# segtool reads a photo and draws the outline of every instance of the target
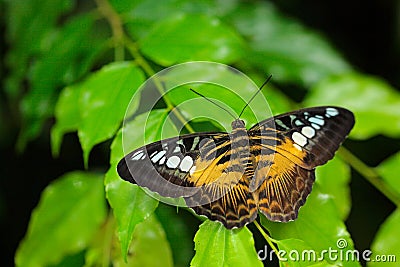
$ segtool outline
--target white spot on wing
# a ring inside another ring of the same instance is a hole
[[[310,123],[314,123],[319,125],[322,126],[325,124],[325,121],[322,119],[314,117],[311,117],[308,119]]]
[[[295,120],[294,123],[296,126],[301,126],[305,124],[300,120]]]
[[[178,145],[177,145],[174,150],[173,153],[177,153],[181,152],[180,146]]]
[[[165,163],[166,157],[165,156],[161,158],[159,162],[160,165],[163,165]]]
[[[306,126],[302,128],[301,133],[308,138],[313,138],[315,135],[315,131],[312,127],[308,126]]]
[[[277,119],[275,121],[277,125],[278,125],[285,129],[289,129],[281,120]]]
[[[166,165],[167,167],[173,169],[177,168],[180,162],[180,158],[177,156],[172,156],[167,160]]]
[[[200,138],[198,137],[200,136],[196,136],[193,141],[193,142],[192,146],[190,150],[194,150],[198,143]]]
[[[312,123],[311,122],[311,126],[317,130],[321,129],[321,128],[318,124]]]
[[[326,115],[329,117],[337,116],[339,113],[339,111],[335,108],[330,107],[326,109]]]
[[[162,157],[167,153],[165,152],[167,151],[163,150],[159,152],[151,158],[151,160],[154,164],[155,163]]]
[[[292,137],[293,141],[298,144],[298,145],[302,147],[307,144],[307,138],[300,133],[298,132],[293,132]]]
[[[131,160],[135,161],[141,159],[144,154],[142,150],[136,152],[131,156]]]
[[[185,156],[181,162],[180,167],[179,165],[180,170],[184,172],[188,172],[192,166],[193,164],[193,159],[189,156]]]

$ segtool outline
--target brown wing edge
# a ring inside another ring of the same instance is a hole
[[[298,216],[299,210],[305,203],[307,198],[311,192],[315,179],[315,170],[307,170],[300,167],[296,165],[296,170],[297,175],[293,177],[293,181],[292,185],[295,187],[290,192],[290,197],[281,196],[282,201],[280,201],[281,203],[275,198],[268,197],[266,187],[267,180],[264,184],[258,191],[259,202],[258,203],[258,208],[262,214],[266,216],[270,221],[279,222],[287,222],[291,221],[296,220]],[[273,183],[275,181],[269,181]]]

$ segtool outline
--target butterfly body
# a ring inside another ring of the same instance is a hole
[[[286,222],[297,218],[299,209],[305,202],[315,179],[315,167],[326,163],[334,154],[354,125],[354,116],[349,110],[337,107],[314,107],[283,114],[263,121],[247,130],[243,121],[239,119],[232,122],[232,133],[199,133],[180,136],[159,141],[140,148],[130,153],[118,163],[117,171],[123,179],[147,188],[165,197],[183,197],[188,207],[190,207],[198,214],[220,222],[228,228],[241,227],[253,221],[259,211],[272,221]]]

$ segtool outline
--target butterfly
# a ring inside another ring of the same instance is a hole
[[[295,220],[301,207],[310,193],[315,179],[315,168],[333,158],[336,151],[354,126],[355,120],[352,112],[344,108],[332,106],[321,106],[302,109],[272,117],[256,124],[247,130],[243,120],[235,119],[232,123],[232,133],[219,132],[194,133],[166,139],[138,148],[127,155],[118,163],[117,170],[122,179],[149,189],[165,197],[182,197],[188,206],[194,210],[196,214],[203,215],[212,220],[221,222],[227,229],[240,228],[255,220],[259,211],[272,221],[285,222]]]

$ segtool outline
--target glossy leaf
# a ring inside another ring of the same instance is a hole
[[[386,266],[391,267],[398,266],[398,262],[400,258],[400,241],[398,237],[400,234],[400,210],[398,209],[392,213],[380,227],[371,246],[372,253],[367,264],[368,267],[382,266]]]
[[[144,76],[141,70],[137,68],[134,64],[127,62],[116,62],[104,67],[83,82],[70,88],[66,89],[68,91],[61,95],[56,108],[57,122],[52,133],[53,145],[53,151],[58,152],[61,137],[66,131],[70,131],[77,128],[80,141],[83,149],[84,155],[85,165],[87,165],[88,158],[90,151],[93,146],[110,138],[116,133],[124,116],[129,103],[132,97],[144,80]],[[79,97],[74,101],[69,101],[74,97]],[[81,92],[68,92],[71,90],[76,90]],[[77,113],[77,107],[79,111],[79,116]]]
[[[160,65],[167,66],[177,63],[186,61],[201,60],[217,61],[223,63],[231,63],[238,59],[242,56],[243,42],[239,35],[217,18],[193,14],[195,15],[181,15],[169,18],[158,23],[154,27],[150,33],[140,41],[140,50],[147,56]]]
[[[400,108],[400,95],[397,91],[384,81],[377,78],[355,73],[328,78],[312,88],[305,100],[305,105],[336,105],[345,107],[351,110],[355,115],[356,122],[354,128],[349,135],[353,138],[364,139],[380,134],[396,137],[400,137],[400,113],[398,112]]]
[[[226,229],[222,224],[214,221],[206,220],[199,228],[194,239],[196,253],[191,263],[192,267],[211,266],[209,267],[218,266],[264,266],[258,257],[254,247],[254,241],[251,232],[245,227],[240,229],[230,230]]]
[[[298,243],[294,243],[292,247],[290,246],[291,242],[285,239],[298,239],[302,241],[317,253],[318,257],[332,264],[341,264],[344,266],[360,266],[357,261],[347,261],[342,258],[335,258],[321,252],[331,249],[345,252],[354,249],[353,242],[344,224],[341,220],[334,202],[331,196],[322,192],[319,185],[315,184],[312,192],[308,198],[305,205],[300,209],[298,219],[294,221],[286,223],[271,222],[263,216],[261,221],[263,225],[271,234],[271,237],[279,241],[285,240],[286,249],[291,249],[296,250]]]
[[[67,255],[78,252],[86,248],[91,241],[98,228],[104,220],[106,215],[106,207],[104,199],[104,189],[102,176],[92,174],[83,172],[72,172],[60,178],[48,186],[42,194],[39,204],[35,209],[32,215],[26,236],[19,246],[15,259],[17,266],[44,266],[58,263]]]
[[[249,62],[256,65],[267,73],[272,73],[275,79],[283,82],[296,83],[301,83],[308,86],[332,74],[342,73],[351,69],[347,62],[337,53],[324,37],[306,28],[299,22],[284,16],[277,11],[272,4],[263,2],[257,2],[253,4],[245,3],[238,6],[235,12],[229,13],[229,18],[243,36],[248,40],[250,48],[246,57]]]
[[[118,227],[118,236],[121,243],[122,254],[124,259],[126,259],[129,247],[136,225],[150,216],[154,211],[158,205],[158,201],[147,194],[139,187],[122,180],[118,175],[116,171],[116,167],[118,162],[125,154],[138,147],[143,145],[145,141],[154,141],[161,133],[162,126],[168,119],[166,110],[156,110],[139,116],[133,120],[125,124],[123,129],[119,131],[111,146],[111,166],[106,175],[105,181],[107,198],[114,212]],[[127,140],[122,143],[123,138],[122,133]],[[145,126],[147,126],[147,136],[145,133]]]

